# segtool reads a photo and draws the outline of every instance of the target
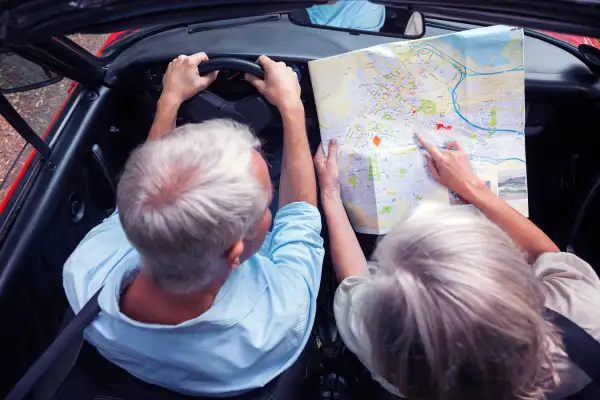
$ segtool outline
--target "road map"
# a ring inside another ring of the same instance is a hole
[[[491,189],[524,215],[528,216],[528,206],[524,132],[525,116],[523,50],[523,30],[501,26],[492,26],[438,37],[385,44],[308,63],[317,110],[322,141],[325,145],[334,137],[339,145],[338,160],[342,198],[354,229],[361,233],[384,234],[411,208],[424,199],[437,200],[459,206],[466,205],[464,199],[435,182],[426,167],[423,150],[415,140],[414,133],[443,149],[452,140],[459,141],[469,155],[474,170]]]

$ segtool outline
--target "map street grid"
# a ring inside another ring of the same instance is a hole
[[[524,133],[525,116],[523,52],[523,30],[501,26],[494,26],[432,38],[391,43],[309,62],[309,67],[317,109],[322,141],[326,145],[332,137],[339,143],[338,160],[343,201],[353,226],[358,233],[385,234],[410,209],[424,199],[441,201],[456,205],[464,204],[462,199],[433,180],[425,165],[423,151],[414,140],[415,132],[443,149],[448,141],[458,140],[469,155],[474,170],[493,191],[526,216],[528,212]]]

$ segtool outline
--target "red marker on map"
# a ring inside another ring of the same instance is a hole
[[[417,112],[417,110],[413,110],[412,113],[413,116],[415,116]]]
[[[436,130],[438,130],[438,131],[442,129],[445,130],[451,130],[452,128],[452,126],[450,125],[445,125],[441,123],[437,123],[436,126]]]
[[[380,137],[376,136],[375,136],[372,141],[375,146],[378,147],[380,144],[382,140]]]

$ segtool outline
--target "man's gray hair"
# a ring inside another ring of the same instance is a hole
[[[199,124],[189,124],[178,128],[159,139],[145,143],[132,152],[127,162],[118,186],[117,201],[121,222],[128,238],[141,255],[143,268],[149,272],[158,286],[173,293],[183,293],[205,288],[216,279],[215,274],[226,265],[223,255],[237,241],[243,238],[264,213],[267,206],[268,192],[258,179],[252,164],[253,150],[260,150],[260,142],[247,127],[229,120],[213,120]]]
[[[399,224],[378,244],[370,267],[371,277],[367,285],[368,300],[360,310],[372,347],[373,363],[378,373],[410,399],[539,399],[556,379],[549,350],[550,341],[560,346],[560,342],[553,326],[543,318],[544,294],[541,282],[535,277],[524,253],[505,232],[481,215],[453,207],[429,204],[418,208]]]

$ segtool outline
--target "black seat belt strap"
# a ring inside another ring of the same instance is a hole
[[[96,318],[100,311],[98,299],[101,290],[100,288],[77,314],[40,357],[29,369],[8,394],[5,400],[22,400],[27,396],[44,375],[55,363],[72,342],[78,338],[89,324]]]
[[[551,321],[562,330],[563,343],[567,354],[572,362],[574,363],[589,376],[596,385],[600,386],[600,343],[590,335],[583,329],[566,317],[556,311],[546,308],[546,314],[550,316]]]

